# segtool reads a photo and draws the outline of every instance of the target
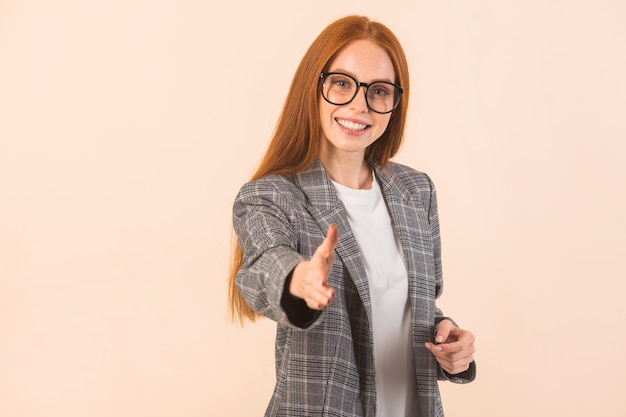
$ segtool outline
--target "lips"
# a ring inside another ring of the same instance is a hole
[[[362,131],[368,128],[370,126],[369,125],[348,120],[342,119],[336,119],[337,123],[346,129],[351,130],[356,132],[358,131]]]

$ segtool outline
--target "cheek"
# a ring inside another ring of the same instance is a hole
[[[319,107],[319,112],[322,123],[326,123],[332,119],[332,115],[334,110],[335,110],[335,106],[332,106],[328,104],[325,100],[321,99]]]
[[[382,135],[387,129],[389,125],[391,117],[390,113],[387,115],[379,115],[379,117],[377,117],[376,124],[376,129],[378,133],[378,136]]]
[[[332,124],[333,118],[333,109],[328,108],[328,106],[325,102],[320,104],[319,116],[320,118],[320,123],[322,130],[325,135],[328,135]]]

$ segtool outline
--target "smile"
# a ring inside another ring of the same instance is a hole
[[[350,130],[357,131],[362,131],[369,127],[369,125],[364,124],[360,123],[356,123],[348,120],[340,119],[336,119],[337,123],[341,125],[343,127]]]

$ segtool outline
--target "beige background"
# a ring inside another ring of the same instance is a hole
[[[429,173],[438,186],[443,238],[446,290],[439,306],[478,336],[479,380],[467,386],[441,385],[448,417],[520,416],[615,417],[626,415],[625,257],[626,169],[626,3],[620,0],[333,1],[83,1],[0,1],[0,417],[261,416],[273,389],[273,323],[266,322],[239,330],[226,321],[226,279],[231,203],[240,185],[248,178],[264,151],[297,64],[314,37],[332,20],[350,13],[365,14],[385,22],[402,40],[410,61],[413,90],[406,144],[397,159]]]

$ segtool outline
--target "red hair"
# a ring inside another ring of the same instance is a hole
[[[403,137],[409,94],[409,77],[407,61],[403,50],[396,36],[384,25],[361,16],[349,16],[338,20],[326,27],[309,47],[296,71],[275,131],[264,157],[251,180],[255,180],[271,174],[286,175],[295,174],[306,169],[319,154],[322,132],[319,113],[320,91],[320,75],[327,67],[338,52],[352,41],[366,39],[383,48],[390,57],[395,71],[396,83],[402,86],[404,90],[397,108],[393,111],[387,128],[381,137],[366,149],[365,158],[369,164],[375,163],[384,167],[400,148]],[[243,253],[234,237],[229,279],[229,307],[232,318],[242,324],[247,320],[254,321],[262,315],[251,309],[238,290],[235,281],[236,275],[243,262]]]

